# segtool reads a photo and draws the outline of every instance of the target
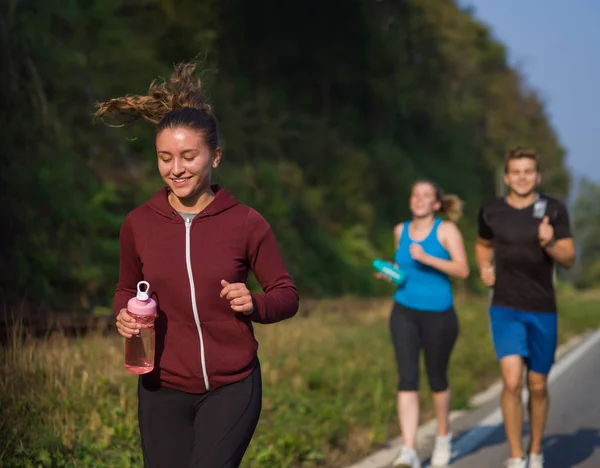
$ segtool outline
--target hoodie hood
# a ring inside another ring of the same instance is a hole
[[[240,204],[240,203],[230,192],[219,185],[215,184],[210,186],[212,190],[215,194],[215,198],[204,209],[200,214],[204,217],[217,215],[231,208]],[[175,216],[179,213],[169,204],[168,197],[170,190],[166,185],[156,192],[152,198],[145,203],[152,210],[166,219],[176,222],[182,222],[181,216]]]

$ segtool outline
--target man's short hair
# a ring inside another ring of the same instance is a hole
[[[529,147],[517,147],[510,150],[506,153],[504,158],[505,166],[505,173],[509,172],[508,171],[509,162],[513,160],[521,159],[525,158],[534,160],[535,162],[537,172],[540,172],[540,157],[538,153],[533,148]]]

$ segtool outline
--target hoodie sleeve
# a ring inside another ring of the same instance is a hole
[[[119,278],[114,296],[113,307],[117,316],[121,309],[126,308],[129,299],[136,295],[137,288],[137,284],[142,278],[142,264],[137,252],[134,233],[130,214],[125,219],[121,227],[120,234],[120,267]]]
[[[263,289],[264,294],[252,294],[254,310],[250,317],[255,322],[266,324],[281,321],[293,317],[297,312],[299,305],[299,298],[297,289],[285,267],[279,251],[274,234],[269,224],[257,211],[250,209],[246,220],[245,227],[246,250],[251,269]]]

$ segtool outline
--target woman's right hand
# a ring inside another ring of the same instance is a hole
[[[392,279],[388,276],[382,273],[378,272],[376,272],[375,274],[374,272],[374,277],[377,279],[383,280],[388,282],[392,282]]]
[[[374,277],[377,279],[386,281],[387,282],[392,282],[392,278],[389,276],[385,274],[378,271],[374,273]],[[393,263],[394,267],[397,268],[399,268],[398,267],[397,263]]]
[[[135,334],[139,334],[139,329],[141,326],[127,313],[127,309],[123,308],[125,309],[121,309],[117,317],[116,323],[117,329],[120,335],[126,338],[131,338]]]

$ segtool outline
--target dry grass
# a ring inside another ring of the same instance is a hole
[[[391,304],[389,300],[346,300],[314,302],[293,320],[274,325],[256,327],[264,384],[264,400],[261,421],[243,464],[246,468],[317,466],[342,467],[363,456],[397,433],[395,418],[395,399],[396,373],[387,325]],[[93,333],[84,338],[70,339],[59,333],[40,340],[21,341],[15,337],[0,352],[0,466],[7,467],[105,467],[139,467],[141,460],[137,428],[136,399],[136,378],[123,369],[123,343],[119,337]],[[484,299],[472,299],[457,305],[461,326],[461,334],[452,359],[450,372],[455,407],[465,407],[470,396],[498,378],[490,341]],[[596,311],[597,295],[578,298],[564,294],[561,300],[561,341],[597,325]],[[428,419],[432,413],[426,382],[422,376],[422,419]]]
[[[120,428],[134,428],[137,423],[137,414],[135,390],[130,376],[124,372],[122,343],[119,339],[105,337],[98,333],[93,333],[84,339],[70,339],[58,332],[42,340],[27,340],[23,342],[16,334],[2,351],[0,365],[0,411],[2,424],[0,428],[0,460],[10,467],[11,459],[6,456],[30,456],[29,448],[45,444],[47,455],[42,448],[37,455],[42,466],[55,466],[48,460],[44,462],[46,455],[51,456],[52,450],[60,447],[59,452],[69,458],[76,453],[81,444],[87,444],[91,438],[97,448],[110,447]],[[56,455],[57,459],[51,461],[58,463],[62,457]]]

